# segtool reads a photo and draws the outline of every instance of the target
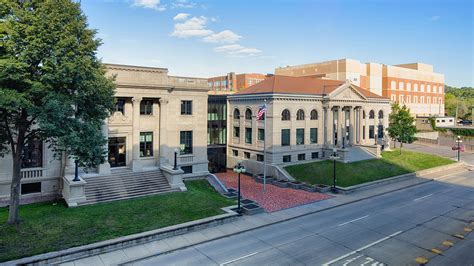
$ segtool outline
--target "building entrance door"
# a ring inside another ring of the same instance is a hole
[[[126,138],[124,137],[110,137],[108,143],[108,150],[109,152],[108,157],[109,163],[111,167],[115,167],[126,166]]]

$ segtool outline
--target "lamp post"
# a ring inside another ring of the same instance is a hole
[[[179,150],[177,149],[179,148],[175,148],[174,151],[174,165],[173,170],[178,170],[177,163],[177,155]]]
[[[78,174],[78,161],[77,159],[74,161],[75,165],[75,173],[73,181],[75,182],[80,181]]]
[[[233,171],[237,173],[238,175],[238,212],[240,216],[241,214],[241,192],[240,179],[240,175],[241,173],[245,173],[246,171],[245,167],[241,164],[241,161],[238,161],[238,164],[234,167]]]
[[[460,160],[460,144],[462,143],[461,136],[457,136],[457,141],[456,139],[457,147],[457,157],[459,163]]]
[[[333,148],[333,153],[330,157],[331,160],[333,160],[333,185],[331,190],[335,193],[337,192],[336,187],[336,160],[340,158],[337,153],[337,148]]]

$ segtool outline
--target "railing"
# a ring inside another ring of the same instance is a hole
[[[179,162],[182,163],[188,163],[193,162],[193,160],[194,156],[190,155],[192,156],[187,156],[179,157]]]
[[[27,169],[21,169],[21,178],[23,179],[38,178],[43,177],[43,173],[44,169],[42,168],[29,168]]]

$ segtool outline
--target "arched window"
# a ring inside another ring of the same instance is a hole
[[[378,113],[378,117],[379,119],[383,119],[383,112],[381,109]]]
[[[252,111],[248,108],[247,107],[245,114],[245,119],[247,120],[251,120],[252,118]]]
[[[373,110],[372,109],[369,113],[369,119],[374,119],[375,118],[375,114]]]
[[[286,109],[282,111],[282,121],[289,121],[290,119],[290,111],[287,109]]]
[[[240,120],[240,113],[239,109],[234,109],[233,118],[236,120]]]
[[[318,114],[316,110],[314,109],[313,109],[310,114],[310,119],[313,120],[317,120],[318,118]]]
[[[301,109],[300,108],[297,112],[297,120],[303,120],[305,119],[305,115],[303,110]]]

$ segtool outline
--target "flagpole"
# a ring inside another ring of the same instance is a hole
[[[265,193],[266,191],[266,142],[267,136],[266,138],[267,132],[267,127],[266,129],[267,119],[267,114],[268,108],[266,105],[266,99],[264,99],[264,105],[266,109],[264,113],[264,153],[263,151],[264,157],[264,167],[263,171],[264,179],[264,185],[263,187]]]

